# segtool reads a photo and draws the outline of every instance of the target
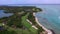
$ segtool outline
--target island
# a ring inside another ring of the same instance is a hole
[[[0,18],[0,34],[47,34],[47,33],[37,22],[35,18],[36,18],[35,15],[35,13],[43,11],[42,10],[42,9],[35,6],[0,6],[0,10],[4,10],[4,13],[13,13],[13,15],[12,16]]]

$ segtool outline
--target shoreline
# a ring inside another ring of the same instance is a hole
[[[52,31],[46,28],[41,24],[39,22],[37,17],[35,17],[36,23],[44,29],[47,33],[48,34],[53,34]],[[33,16],[35,16],[35,13],[33,13]]]

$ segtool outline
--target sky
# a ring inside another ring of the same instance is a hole
[[[1,5],[4,4],[2,5],[7,4],[60,4],[60,0],[0,0],[0,5]]]

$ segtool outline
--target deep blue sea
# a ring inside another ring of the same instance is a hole
[[[35,6],[41,8],[44,11],[36,13],[36,16],[38,18],[39,22],[44,26],[45,26],[46,28],[51,29],[57,34],[60,34],[60,5],[31,5],[31,6]],[[5,14],[5,13],[4,14],[2,10],[0,10],[0,17],[8,16],[13,14]],[[25,6],[27,6],[26,4]],[[19,5],[20,6],[20,5]],[[22,6],[22,5],[21,6]],[[23,5],[24,6],[24,5]],[[30,5],[29,5],[30,6]]]

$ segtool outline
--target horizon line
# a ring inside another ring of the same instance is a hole
[[[3,5],[60,5],[60,4],[0,4]]]

